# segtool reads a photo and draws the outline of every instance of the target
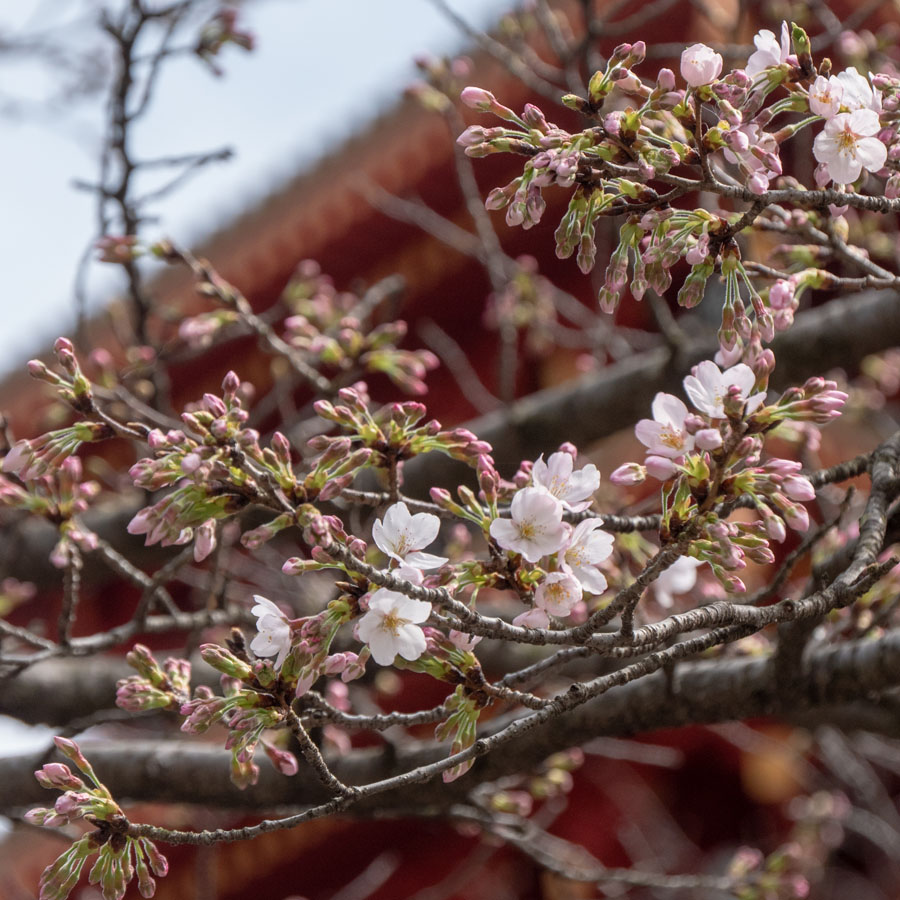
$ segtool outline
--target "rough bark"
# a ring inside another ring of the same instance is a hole
[[[680,663],[672,682],[661,672],[620,687],[515,739],[499,751],[477,761],[471,773],[448,786],[439,781],[379,795],[355,808],[360,812],[451,804],[476,784],[530,768],[553,753],[600,736],[621,737],[667,728],[768,716],[807,726],[827,723],[900,737],[897,688],[900,683],[900,634],[890,634],[880,639],[812,650],[797,675],[797,689],[787,698],[774,677],[770,658],[756,658]],[[99,774],[118,799],[189,803],[252,811],[311,804],[328,798],[323,788],[306,767],[291,780],[279,775],[262,759],[259,783],[241,792],[228,781],[229,753],[188,740],[85,742],[83,748]],[[447,747],[431,743],[419,746],[358,750],[331,762],[333,773],[345,783],[364,784],[435,761],[447,753]],[[54,754],[30,753],[0,759],[0,810],[15,811],[34,803],[51,803],[53,795],[39,788],[31,773]],[[494,733],[507,721],[501,717],[488,725],[487,734]]]

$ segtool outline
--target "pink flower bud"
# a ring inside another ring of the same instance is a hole
[[[672,459],[665,457],[653,455],[648,455],[645,460],[645,465],[646,473],[657,480],[665,481],[672,477],[678,471],[678,467]]]
[[[695,444],[699,449],[706,450],[714,450],[721,446],[723,442],[722,435],[718,429],[708,428],[704,428],[697,431],[695,435]]]
[[[626,463],[616,469],[610,474],[609,479],[612,483],[621,486],[630,486],[639,484],[646,480],[647,472],[645,467],[636,463]]]
[[[723,59],[721,55],[702,43],[696,43],[685,49],[681,56],[680,70],[683,78],[692,87],[698,87],[709,84],[717,79],[723,68]]]
[[[816,497],[815,489],[809,480],[804,477],[795,475],[790,475],[783,480],[783,488],[786,495],[791,499],[797,501],[811,501]]]
[[[497,103],[496,99],[492,93],[483,89],[472,86],[468,86],[461,91],[460,98],[467,107],[484,112],[490,111],[495,103]]]

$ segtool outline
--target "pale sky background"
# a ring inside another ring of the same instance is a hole
[[[251,54],[229,45],[218,58],[227,74],[217,79],[194,57],[173,60],[161,81],[153,109],[135,131],[134,155],[144,157],[202,151],[230,144],[237,154],[231,161],[206,168],[160,206],[161,222],[147,231],[148,237],[167,236],[189,245],[219,227],[322,155],[324,149],[358,130],[395,101],[417,74],[411,58],[420,52],[452,53],[465,47],[465,39],[428,0],[256,0],[243,9],[240,22],[255,34],[257,46]],[[73,326],[75,303],[72,288],[78,260],[94,230],[94,198],[71,187],[74,179],[96,180],[103,95],[40,113],[41,102],[60,81],[43,67],[0,53],[0,153],[0,309],[0,373],[20,364]],[[19,0],[0,4],[0,37],[12,38],[60,26],[104,4],[80,0]],[[513,0],[453,0],[453,7],[474,24],[487,28]],[[119,275],[111,267],[94,264],[88,281],[92,309],[109,299]],[[8,114],[15,104],[25,110],[22,115]]]

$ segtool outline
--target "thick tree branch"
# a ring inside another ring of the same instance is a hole
[[[477,762],[472,773],[447,786],[438,781],[402,787],[360,803],[356,809],[363,814],[376,806],[383,811],[415,804],[442,805],[454,802],[477,784],[532,767],[551,754],[599,736],[621,737],[666,728],[768,716],[806,725],[833,723],[843,728],[869,730],[900,737],[900,723],[892,706],[880,704],[900,685],[900,634],[891,634],[877,640],[856,642],[811,651],[797,677],[798,690],[786,704],[772,676],[771,657],[681,663],[672,680],[661,671],[620,687],[532,729],[508,742],[501,753],[492,753]],[[186,802],[249,810],[322,803],[329,795],[309,767],[290,780],[262,764],[259,783],[241,792],[229,782],[229,754],[216,748],[178,741],[84,744],[85,753],[118,799]],[[447,755],[445,746],[427,744],[416,747],[386,750],[358,750],[329,762],[332,773],[345,784],[361,785],[435,762]],[[49,802],[50,795],[39,787],[30,774],[46,760],[42,753],[0,758],[0,809],[15,810],[33,803]],[[510,719],[494,720],[484,736],[488,737],[510,724]]]

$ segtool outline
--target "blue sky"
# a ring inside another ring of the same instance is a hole
[[[250,55],[230,46],[221,58],[227,74],[217,79],[192,57],[173,61],[162,79],[153,110],[135,133],[134,146],[138,156],[178,154],[231,145],[237,154],[230,162],[207,168],[158,208],[162,219],[147,235],[169,236],[187,245],[215,229],[316,159],[395,101],[416,73],[411,58],[420,52],[451,53],[464,47],[464,39],[427,0],[256,0],[245,8],[241,20],[257,37],[257,49]],[[0,109],[24,102],[29,113],[2,117],[3,138],[0,144],[0,246],[3,323],[0,333],[0,372],[9,370],[70,329],[74,319],[73,281],[80,255],[93,232],[94,199],[72,188],[73,179],[94,180],[101,137],[101,99],[54,109],[51,114],[32,114],[55,82],[42,67],[0,55]],[[75,0],[23,0],[0,8],[0,35],[13,36],[59,26],[98,4]],[[453,0],[453,7],[475,24],[488,26],[510,0]],[[90,271],[89,296],[94,310],[111,297],[117,283],[109,267],[94,265]]]

